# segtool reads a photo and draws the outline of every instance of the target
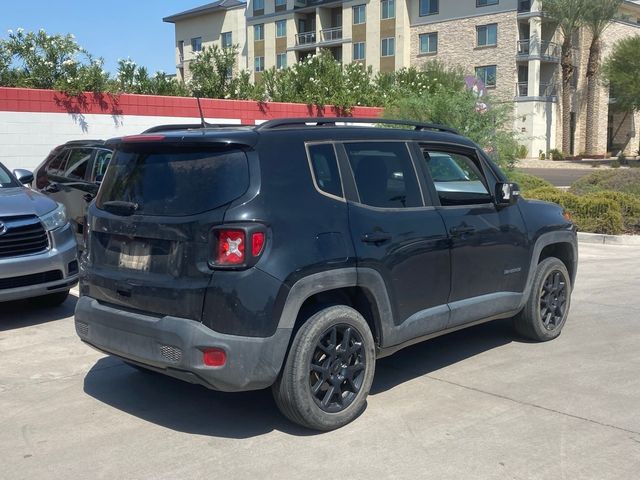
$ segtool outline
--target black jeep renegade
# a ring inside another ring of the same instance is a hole
[[[363,412],[374,375],[376,359],[428,338],[490,320],[513,317],[517,332],[541,342],[559,336],[567,318],[578,256],[575,229],[557,205],[520,198],[518,190],[476,144],[445,127],[376,120],[314,119],[276,119],[255,127],[226,127],[155,132],[108,141],[115,152],[95,202],[88,211],[87,252],[82,264],[81,293],[74,319],[81,340],[136,367],[159,372],[217,390],[236,391],[272,387],[277,404],[288,419],[313,429],[328,430],[345,425]],[[372,128],[371,123],[394,123],[406,128]]]

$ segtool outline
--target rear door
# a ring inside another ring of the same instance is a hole
[[[348,171],[344,177],[347,190],[350,228],[359,272],[371,269],[381,276],[386,286],[393,311],[394,325],[383,340],[386,347],[445,328],[449,314],[447,305],[450,283],[449,251],[446,231],[442,219],[422,190],[408,143],[401,141],[355,141],[342,143],[341,151],[343,156],[341,168]]]
[[[451,316],[449,327],[455,326],[507,312],[516,308],[520,302],[528,269],[529,252],[525,226],[517,205],[496,206],[493,193],[497,180],[476,149],[446,145],[421,145],[423,164],[428,183],[440,205],[438,210],[444,221],[451,243],[451,291],[449,297]]]
[[[90,237],[89,262],[87,270],[89,295],[99,300],[158,315],[171,315],[200,321],[206,288],[213,272],[208,266],[213,253],[210,241],[211,226],[222,223],[228,204],[245,193],[250,182],[246,152],[234,147],[208,146],[185,146],[178,144],[158,143],[154,144],[121,145],[116,151],[108,168],[95,204],[90,207]]]

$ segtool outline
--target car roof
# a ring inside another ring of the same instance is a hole
[[[220,143],[253,146],[257,143],[260,137],[274,135],[281,137],[291,136],[297,140],[308,141],[332,139],[341,141],[346,139],[363,140],[377,140],[390,139],[453,143],[474,148],[477,147],[472,141],[446,126],[397,120],[375,119],[331,118],[306,117],[302,118],[279,119],[268,121],[260,125],[207,125],[203,127],[188,125],[175,125],[176,129],[171,129],[171,125],[154,127],[139,135],[109,139],[105,144],[113,146],[123,143],[175,142],[194,143]],[[406,128],[375,128],[374,124],[386,124],[390,126],[401,126]]]

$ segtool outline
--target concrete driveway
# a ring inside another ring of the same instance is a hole
[[[80,343],[75,335],[72,321],[73,299],[58,309],[46,311],[32,309],[28,303],[5,306],[0,314],[0,479],[58,478],[73,479],[100,478],[306,478],[563,479],[638,479],[640,472],[640,247],[585,245],[581,246],[580,271],[569,322],[559,340],[544,344],[525,343],[513,336],[508,321],[495,322],[417,345],[379,362],[367,410],[356,422],[338,431],[319,435],[293,426],[279,415],[268,391],[242,394],[221,394],[159,376],[140,373],[112,358],[107,358]]]

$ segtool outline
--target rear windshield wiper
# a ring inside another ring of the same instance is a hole
[[[138,203],[123,201],[107,201],[102,204],[103,209],[109,212],[117,215],[128,216],[133,215],[139,207]]]

